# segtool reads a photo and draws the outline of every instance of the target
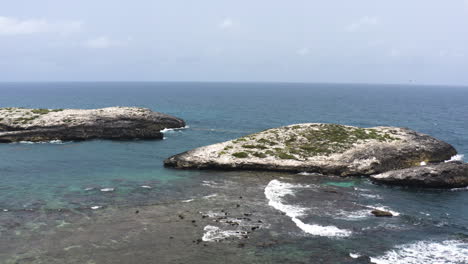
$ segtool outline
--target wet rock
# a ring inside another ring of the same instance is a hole
[[[372,214],[377,217],[391,217],[394,215],[390,212],[376,209],[370,212],[372,213]]]
[[[391,171],[371,176],[371,179],[376,182],[381,183],[395,185],[400,185],[420,187],[445,188],[459,188],[468,186],[468,163],[458,162],[447,162],[445,163],[441,163],[415,167],[399,170]]]
[[[361,128],[341,125],[312,123],[293,125],[263,131],[234,140],[198,148],[171,157],[165,160],[165,166],[184,169],[268,170],[273,171],[304,172],[346,176],[355,175],[370,175],[419,165],[423,162],[440,162],[448,159],[457,153],[451,145],[427,135],[416,132],[406,128],[386,127]]]
[[[11,142],[28,141],[36,142],[58,140],[83,140],[100,138],[101,139],[162,139],[163,135],[160,131],[166,128],[180,128],[185,126],[185,122],[178,118],[168,115],[162,113],[154,112],[147,108],[127,107],[111,107],[99,109],[36,109],[14,108],[0,108],[0,142],[7,143]]]

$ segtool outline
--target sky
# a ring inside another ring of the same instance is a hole
[[[468,0],[391,0],[320,0],[198,0],[194,1],[170,0],[98,0],[67,1],[63,0],[0,0],[0,81],[205,81],[238,82],[321,82],[344,83],[388,83],[468,85]]]

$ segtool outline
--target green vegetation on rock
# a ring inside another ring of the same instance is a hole
[[[64,110],[62,109],[51,109],[53,110],[49,109],[35,109],[31,110],[32,113],[39,114],[44,115],[42,114],[47,114],[51,112],[59,112]]]
[[[380,131],[376,129],[352,127],[334,124],[303,124],[267,130],[231,141],[234,145],[225,146],[222,154],[227,154],[230,149],[233,153],[230,155],[240,158],[245,158],[249,156],[249,153],[258,158],[265,158],[269,156],[281,159],[303,159],[313,156],[328,156],[334,153],[341,153],[351,148],[354,144],[365,141],[374,140],[381,142],[389,142],[399,139],[390,133]],[[257,152],[247,151],[248,150],[257,150]],[[242,149],[248,149],[245,151],[239,151]]]
[[[231,155],[237,158],[246,158],[250,155],[248,153],[244,152],[238,152],[234,153]]]

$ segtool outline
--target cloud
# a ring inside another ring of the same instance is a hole
[[[218,24],[218,27],[221,29],[228,29],[234,27],[236,25],[235,21],[234,21],[230,18],[226,18]]]
[[[345,27],[345,30],[348,32],[356,32],[361,30],[367,28],[375,26],[379,24],[379,19],[376,17],[365,16],[363,17],[357,21]]]
[[[305,56],[309,54],[310,53],[310,49],[308,48],[302,48],[296,51],[296,53],[300,56]]]
[[[87,48],[94,49],[105,49],[107,48],[124,46],[132,39],[129,38],[125,41],[120,41],[112,39],[106,36],[102,36],[87,40],[83,42],[83,46]]]
[[[79,31],[82,29],[83,22],[79,21],[64,21],[60,22],[54,21],[49,21],[45,19],[20,19],[9,17],[0,16],[0,35],[25,35],[41,33],[52,33],[67,34]]]

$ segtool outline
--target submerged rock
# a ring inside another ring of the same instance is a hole
[[[371,179],[376,182],[395,185],[399,185],[423,187],[444,188],[458,188],[468,186],[468,164],[461,162],[445,162],[447,163],[430,164],[430,165],[415,167],[387,172],[376,175],[372,175]]]
[[[83,110],[84,109],[36,109],[14,108],[0,108],[0,142],[6,143],[10,142],[29,141],[36,142],[58,140],[79,140],[94,139],[98,138],[103,139],[162,139],[163,135],[160,131],[166,128],[180,128],[185,126],[184,121],[175,117],[161,113],[151,111],[150,109],[133,107],[111,107],[107,108]]]
[[[437,162],[445,160],[456,154],[456,150],[449,144],[426,135],[405,128],[389,127],[360,128],[350,126],[331,124],[310,123],[293,125],[267,130],[234,140],[198,148],[184,153],[173,156],[165,160],[165,166],[186,169],[234,169],[283,171],[298,172],[308,172],[346,176],[351,175],[370,175],[396,169],[406,168],[418,165],[422,162]]]

